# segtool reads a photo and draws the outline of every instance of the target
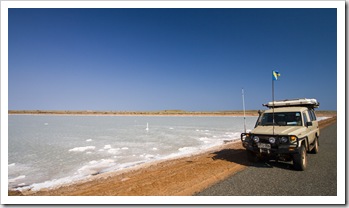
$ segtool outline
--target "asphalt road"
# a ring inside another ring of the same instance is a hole
[[[320,130],[319,147],[319,154],[314,154],[308,153],[308,168],[304,171],[297,171],[293,169],[292,163],[269,161],[271,162],[248,163],[245,158],[239,162],[250,165],[246,169],[236,174],[225,180],[220,182],[197,194],[199,196],[337,196],[337,122],[331,125]]]

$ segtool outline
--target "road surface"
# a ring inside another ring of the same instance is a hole
[[[196,194],[199,196],[337,196],[337,122],[320,130],[319,149],[319,154],[314,154],[308,153],[308,168],[304,171],[297,171],[293,169],[292,163],[281,162],[277,163],[272,161],[268,162],[252,163],[249,167],[225,180],[220,182],[201,192]]]

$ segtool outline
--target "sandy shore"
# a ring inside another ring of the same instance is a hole
[[[53,189],[42,190],[37,192],[27,191],[22,193],[18,192],[10,191],[9,195],[53,196],[190,196],[228,177],[233,175],[247,167],[249,163],[246,158],[244,149],[240,142],[227,142],[226,144],[210,149],[203,153],[196,155],[169,160],[160,161],[135,167],[112,173],[107,173],[96,175],[78,183],[63,186]],[[337,116],[320,121],[320,129],[335,122]]]

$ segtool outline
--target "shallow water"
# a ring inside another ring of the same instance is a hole
[[[36,189],[69,182],[103,172],[120,169],[149,161],[189,154],[221,144],[226,140],[238,139],[243,127],[243,117],[196,117],[188,116],[182,117],[148,116],[75,116],[29,115],[9,115],[9,159],[9,188],[29,187]],[[247,124],[251,128],[255,121],[256,117],[246,117]]]
[[[231,117],[159,116],[67,116],[42,115],[9,115],[8,164],[9,189],[29,188],[36,190],[82,179],[99,173],[117,170],[143,163],[185,155],[193,154],[211,147],[223,144],[227,140],[240,140],[240,134],[243,130],[243,117]],[[247,129],[252,129],[258,117],[246,117],[246,123]]]

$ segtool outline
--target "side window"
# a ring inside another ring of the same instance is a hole
[[[316,117],[315,113],[313,109],[312,109],[309,111],[311,118],[312,121],[316,121]]]
[[[303,122],[305,126],[308,121],[307,111],[304,111],[303,114]]]
[[[313,116],[310,110],[306,111],[308,112],[309,120],[309,121],[313,121]]]

